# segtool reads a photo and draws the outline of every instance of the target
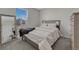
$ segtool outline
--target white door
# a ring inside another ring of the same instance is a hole
[[[14,22],[15,18],[14,17],[6,16],[2,16],[1,18],[2,30],[2,43],[5,43],[11,40],[11,36],[13,33],[12,32],[12,28],[15,27],[15,23]]]

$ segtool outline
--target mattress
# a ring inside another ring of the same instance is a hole
[[[51,48],[52,50],[51,45],[53,45],[60,36],[59,34],[59,30],[57,28],[53,27],[51,29],[47,27],[46,28],[44,27],[39,27],[37,28],[28,34],[24,35],[24,37],[29,38],[25,40],[29,41],[28,40],[32,42],[30,43],[34,43],[31,45],[34,45],[35,42],[35,46],[36,45],[38,49],[43,50],[51,50]]]

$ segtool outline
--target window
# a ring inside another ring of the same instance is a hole
[[[28,11],[26,10],[21,9],[23,8],[16,8],[16,21],[17,25],[25,24],[25,22],[28,18]]]

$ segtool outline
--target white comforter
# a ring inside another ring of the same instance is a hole
[[[25,35],[25,36],[35,43],[38,44],[39,47],[37,47],[41,50],[51,50],[51,48],[52,50],[51,45],[53,45],[59,37],[60,35],[59,34],[59,30],[55,27],[49,28],[51,27],[37,27],[36,29],[28,34]]]

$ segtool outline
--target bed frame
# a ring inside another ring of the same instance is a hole
[[[23,36],[23,40],[30,44],[38,50],[40,50],[38,48],[38,44],[35,43],[25,36]],[[58,26],[57,24],[58,27],[56,28],[60,29],[60,25],[60,20],[45,20],[42,22],[49,24],[50,23],[54,23],[58,22],[59,24]],[[57,39],[58,40],[60,37]],[[55,41],[55,43],[56,43],[56,42]]]
[[[55,23],[59,23],[55,26],[60,30],[61,21],[59,20],[43,20],[42,23],[43,25],[43,23],[48,24]]]

